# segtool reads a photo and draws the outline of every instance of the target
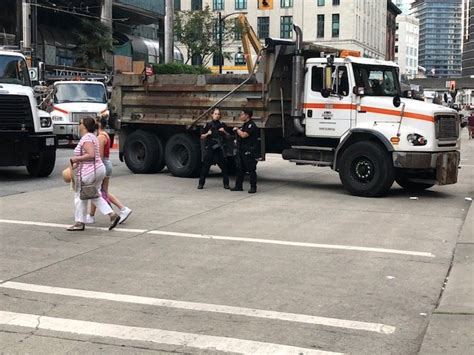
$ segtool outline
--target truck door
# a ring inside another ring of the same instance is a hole
[[[333,73],[333,91],[327,99],[320,93],[323,88],[323,76],[324,64],[317,64],[308,68],[305,80],[306,84],[304,98],[304,111],[306,119],[306,135],[310,137],[317,137],[338,138],[351,128],[351,121],[355,108],[350,87],[348,68],[345,64],[339,63],[335,63]]]

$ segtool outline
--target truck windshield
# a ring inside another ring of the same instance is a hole
[[[21,57],[10,55],[0,55],[0,83],[7,84],[14,84],[27,86],[31,86],[28,69],[25,60]]]
[[[354,64],[353,66],[356,85],[359,87],[364,87],[366,96],[392,96],[401,95],[398,77],[398,71],[396,67],[386,66],[378,66]]]
[[[54,103],[81,102],[102,103],[106,103],[107,101],[106,91],[104,86],[100,84],[89,84],[77,82],[79,83],[75,83],[61,84],[56,85],[56,91],[54,97]]]

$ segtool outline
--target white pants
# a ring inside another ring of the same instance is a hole
[[[87,213],[88,201],[91,201],[98,209],[102,214],[107,215],[114,212],[109,205],[102,197],[100,193],[99,194],[99,197],[94,199],[88,200],[80,200],[80,187],[78,182],[76,187],[75,196],[75,222],[85,223],[85,218]],[[101,188],[102,182],[105,176],[105,168],[106,167],[102,166],[96,169],[96,174],[93,173],[82,177],[83,184],[89,184],[93,183],[96,177],[96,189],[100,192]]]

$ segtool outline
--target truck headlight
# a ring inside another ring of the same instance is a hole
[[[428,143],[427,142],[426,138],[418,134],[415,133],[407,135],[407,139],[409,143],[415,146],[424,146]]]
[[[52,125],[52,121],[50,117],[41,117],[40,120],[40,124],[42,128],[47,128],[51,126]]]

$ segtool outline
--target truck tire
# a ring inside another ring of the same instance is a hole
[[[407,175],[403,172],[397,172],[395,180],[399,186],[400,185],[403,188],[410,191],[420,191],[428,189],[434,186],[434,184],[427,183],[415,182],[409,180]],[[415,176],[412,177],[415,178]]]
[[[357,142],[348,147],[343,153],[341,157],[339,174],[343,186],[353,195],[365,197],[379,197],[387,194],[394,182],[394,169],[392,160],[388,151],[384,147],[374,142],[364,141],[362,142]]]
[[[153,133],[141,130],[138,130],[127,136],[124,147],[124,159],[127,166],[134,174],[146,174],[160,172],[164,167],[164,161],[163,146],[161,140]]]
[[[26,167],[29,174],[33,177],[46,177],[50,175],[54,169],[56,157],[56,150],[49,150],[47,151],[41,151],[38,155],[32,156],[29,159]]]
[[[179,177],[195,177],[199,175],[201,167],[201,149],[198,139],[188,134],[176,134],[169,139],[166,145],[165,156],[166,164],[172,175]]]

